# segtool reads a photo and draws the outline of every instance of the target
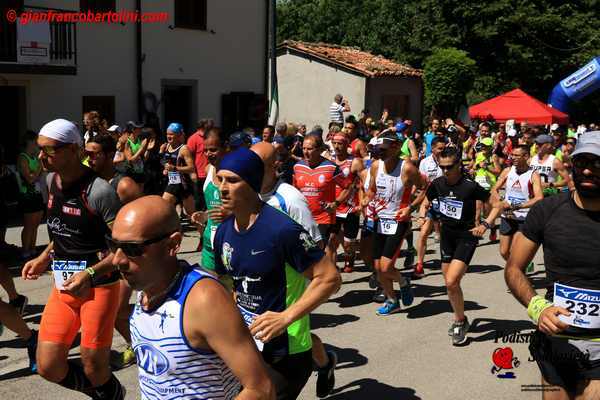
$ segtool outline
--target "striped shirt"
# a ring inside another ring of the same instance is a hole
[[[141,398],[145,400],[180,399],[230,400],[236,397],[240,390],[240,385],[237,379],[221,358],[212,351],[191,348],[182,330],[183,314],[185,301],[189,292],[197,281],[205,278],[214,279],[209,274],[194,269],[185,262],[181,262],[184,268],[180,282],[172,289],[164,303],[152,311],[144,311],[140,305],[141,291],[138,297],[134,311],[130,318],[132,344],[137,360]]]
[[[344,108],[344,106],[335,102],[333,102],[330,107],[329,112],[330,120],[331,122],[335,122],[341,124],[343,124],[344,120],[343,114]]]

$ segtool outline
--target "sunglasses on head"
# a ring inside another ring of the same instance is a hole
[[[439,165],[440,169],[442,169],[442,171],[446,171],[450,170],[460,163],[457,161],[449,165]]]
[[[140,257],[144,253],[145,247],[152,244],[157,243],[167,238],[178,230],[175,230],[156,237],[154,238],[142,241],[121,241],[115,240],[110,236],[107,235],[105,238],[109,251],[114,254],[120,248],[126,256],[130,258],[136,257]]]
[[[592,169],[600,170],[600,158],[598,157],[591,158],[585,157],[575,157],[573,160],[573,166],[578,169],[589,169],[594,168]]]

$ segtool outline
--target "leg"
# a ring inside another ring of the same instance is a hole
[[[326,248],[326,253],[330,258],[334,264],[335,266],[336,264],[337,248],[339,244],[338,245],[337,237],[336,239],[337,234],[333,232],[329,232],[329,239]]]
[[[433,221],[429,218],[425,220],[425,221],[420,230],[420,235],[417,244],[417,264],[423,264],[426,252],[428,235],[429,236],[433,230]]]
[[[194,199],[192,195],[191,194],[189,195],[183,199],[182,204],[186,214],[190,217],[195,211]]]
[[[48,381],[55,383],[60,383],[65,381],[70,369],[69,363],[67,362],[68,358],[69,346],[61,343],[55,343],[41,340],[38,342],[37,353],[37,364],[38,374]],[[73,383],[72,387],[64,386],[73,390],[77,390],[88,386],[90,385],[82,385],[87,380],[83,379],[80,381],[71,382]],[[83,383],[79,385],[76,383]]]
[[[366,266],[371,269],[373,269],[373,254],[372,250],[373,246],[373,235],[372,233],[366,236],[361,233],[360,248],[360,252],[361,258]]]
[[[543,388],[550,386],[554,386],[552,387],[560,390],[554,391],[542,391],[542,400],[574,400],[565,389],[561,387],[553,385],[546,381],[542,376],[541,380]]]
[[[81,359],[86,376],[94,387],[100,386],[106,383],[111,378],[111,372],[109,364],[110,348],[99,348],[91,349],[81,346]]]
[[[319,337],[313,333],[311,333],[312,345],[313,343],[312,350],[312,358],[317,367],[320,368],[326,367],[329,362],[329,359],[326,352],[323,344]]]
[[[6,265],[0,262],[0,284],[4,289],[7,293],[9,297],[9,300],[14,300],[18,297],[18,293],[15,288],[14,281]]]
[[[577,392],[574,400],[594,400],[600,398],[600,380],[586,380],[584,381],[578,382],[577,388]]]
[[[504,260],[508,260],[510,253],[510,248],[512,243],[513,235],[503,235],[501,232],[500,239],[500,254],[503,258]]]
[[[27,326],[23,319],[16,309],[9,304],[2,301],[0,301],[0,322],[12,331],[18,334],[22,339],[27,340],[31,337],[32,333],[31,329]]]
[[[464,320],[464,299],[462,290],[460,286],[460,282],[467,269],[467,265],[462,261],[454,259],[449,263],[442,263],[442,270],[444,277],[450,303],[454,312],[455,321],[460,321]]]

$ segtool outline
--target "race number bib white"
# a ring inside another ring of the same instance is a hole
[[[218,227],[213,225],[213,226],[210,227],[210,238],[211,248],[215,249],[214,248],[214,241],[216,233]]]
[[[85,270],[87,267],[87,261],[69,261],[53,260],[52,264],[52,268],[55,282],[55,285],[58,290],[64,290],[64,283],[72,276],[76,273]]]
[[[181,184],[181,175],[176,171],[169,171],[168,174],[168,180],[169,184]]]
[[[581,328],[594,329],[600,328],[600,290],[581,289],[556,283],[554,285],[554,305],[562,307],[568,310],[572,314],[569,316],[559,315],[560,320],[572,326]]]
[[[462,214],[463,206],[463,202],[461,201],[443,198],[444,199],[440,199],[439,208],[440,213],[450,218],[460,220]]]
[[[238,308],[245,323],[248,327],[251,325],[258,315],[247,310],[243,307],[239,305],[238,304]],[[264,343],[260,340],[254,338],[254,341],[259,351],[262,351],[264,347]]]
[[[396,234],[398,223],[396,220],[392,219],[379,219],[378,222],[378,228],[377,232],[383,234],[388,235],[392,235]]]
[[[526,202],[526,200],[524,197],[514,196],[509,195],[507,198],[508,203],[509,203],[514,206],[515,205],[520,205]]]

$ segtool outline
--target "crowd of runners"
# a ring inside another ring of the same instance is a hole
[[[370,271],[374,313],[385,318],[413,304],[412,282],[425,275],[427,238],[434,233],[453,317],[448,330],[451,345],[465,345],[469,330],[461,283],[482,236],[498,242],[500,255],[507,261],[505,276],[509,289],[539,327],[530,349],[536,356],[545,383],[561,387],[551,398],[600,398],[600,271],[597,267],[600,252],[600,132],[596,126],[528,126],[526,121],[481,121],[468,124],[433,117],[422,133],[411,120],[361,112],[357,119],[341,95],[336,95],[325,127],[280,122],[259,132],[249,128],[234,133],[222,132],[211,119],[203,119],[189,136],[179,122],[169,123],[163,135],[158,127],[135,122],[108,127],[96,111],[84,114],[84,127],[60,118],[47,123],[37,132],[28,132],[13,174],[2,164],[2,180],[16,176],[19,206],[24,214],[21,253],[23,280],[35,280],[50,270],[54,283],[44,309],[38,333],[23,321],[28,299],[17,292],[6,263],[0,262],[0,282],[10,301],[0,301],[0,325],[16,332],[26,345],[31,369],[45,379],[95,399],[123,399],[126,390],[112,371],[137,363],[140,389],[143,399],[205,398],[210,399],[296,399],[314,370],[317,374],[316,396],[325,398],[334,389],[337,358],[311,330],[309,314],[339,290],[343,275],[359,268]],[[200,233],[195,265],[176,258],[182,241],[182,220]],[[546,293],[536,294],[526,274],[533,272],[532,259],[541,245],[544,250],[545,268],[550,286]],[[51,242],[40,252],[36,247],[36,231],[44,217]],[[126,350],[110,356],[114,329],[127,341]],[[77,333],[81,332],[81,364],[67,357]],[[548,356],[554,353],[588,354],[587,363]],[[5,240],[7,214],[2,211],[2,251],[12,250]]]

